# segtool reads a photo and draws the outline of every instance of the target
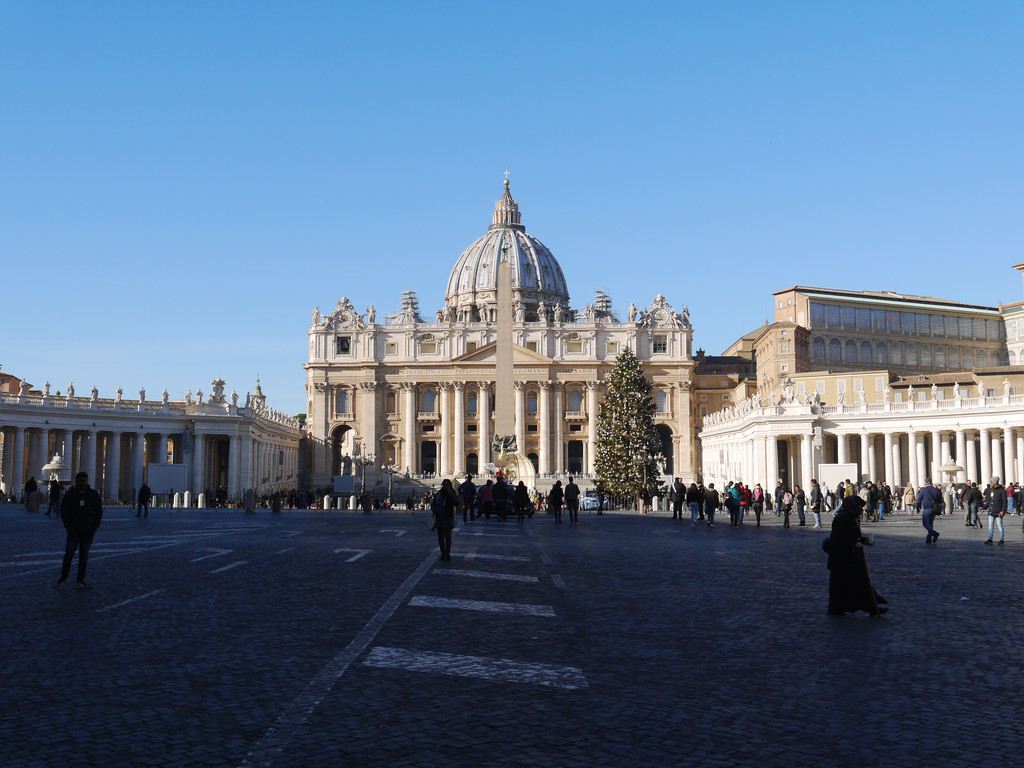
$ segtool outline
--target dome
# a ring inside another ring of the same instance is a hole
[[[462,320],[491,315],[481,309],[496,306],[497,266],[504,243],[508,243],[508,257],[511,268],[513,302],[523,304],[528,314],[534,318],[542,301],[549,311],[554,305],[568,306],[569,297],[564,276],[556,259],[545,245],[526,232],[522,224],[517,201],[512,199],[507,178],[503,195],[496,203],[491,225],[486,234],[476,240],[462,253],[449,277],[445,297],[445,306],[458,312]]]

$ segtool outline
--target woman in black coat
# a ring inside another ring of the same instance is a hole
[[[519,523],[523,523],[525,517],[532,509],[532,504],[528,490],[523,481],[520,481],[515,489],[513,497],[513,504],[517,514]]]
[[[431,507],[435,520],[435,524],[441,555],[440,559],[444,561],[451,561],[452,532],[455,525],[455,518],[461,507],[461,500],[455,491],[450,479],[444,479],[441,488],[435,496],[432,502]]]
[[[870,543],[868,539],[862,536],[859,520],[862,508],[866,505],[864,500],[857,496],[846,497],[833,520],[828,550],[828,568],[830,572],[829,601],[828,614],[838,616],[863,610],[873,617],[889,611],[886,607],[878,605],[887,602],[875,592],[870,580],[864,555],[864,545]]]
[[[560,479],[554,485],[547,495],[547,502],[548,512],[555,515],[555,522],[559,525],[562,521],[562,507],[564,499],[564,495]]]

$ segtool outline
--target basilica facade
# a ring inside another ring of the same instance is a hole
[[[529,457],[539,476],[594,474],[598,406],[617,355],[628,348],[638,357],[654,387],[657,427],[662,439],[665,472],[689,477],[694,474],[691,387],[693,381],[692,328],[686,307],[678,311],[660,293],[642,310],[632,303],[622,319],[605,293],[597,292],[591,304],[573,309],[564,272],[549,249],[526,231],[507,179],[487,231],[462,252],[451,270],[441,308],[422,316],[415,292],[404,292],[398,311],[379,320],[372,305],[360,313],[346,296],[327,314],[315,308],[308,333],[307,392],[307,429],[311,442],[309,483],[313,488],[329,485],[332,477],[351,471],[353,460],[362,456],[363,464],[416,476],[455,476],[482,471],[491,458],[496,388],[497,262],[506,252],[512,274],[515,432],[520,451]]]

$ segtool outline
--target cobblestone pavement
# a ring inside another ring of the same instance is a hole
[[[867,555],[876,587],[892,604],[888,617],[827,617],[827,579],[819,529],[782,527],[773,515],[762,525],[698,527],[662,516],[582,514],[579,527],[538,516],[524,524],[475,521],[456,531],[452,562],[438,562],[435,536],[427,530],[426,513],[266,512],[159,510],[139,521],[126,509],[108,510],[90,561],[91,590],[55,589],[64,531],[54,519],[9,508],[0,512],[0,664],[4,706],[0,719],[0,767],[122,766],[628,766],[1020,766],[1023,551],[1022,517],[1007,518],[1007,546],[989,546],[956,515],[939,518],[939,544],[926,546],[920,520],[903,516],[863,526],[877,538]]]

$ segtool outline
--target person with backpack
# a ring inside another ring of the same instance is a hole
[[[701,502],[700,492],[696,484],[691,483],[685,494],[685,501],[688,507],[690,513],[692,526],[696,527],[698,523],[698,518],[700,511]]]
[[[440,560],[445,561],[451,561],[452,534],[455,524],[455,517],[462,507],[461,497],[455,491],[450,479],[445,478],[442,482],[440,489],[433,498],[431,505],[441,555]]]
[[[792,510],[794,499],[793,494],[780,482],[777,491],[777,496],[778,500],[777,507],[782,515],[784,528],[790,528],[790,514]]]
[[[727,486],[726,493],[726,504],[730,517],[730,527],[734,528],[739,526],[739,518],[741,507],[741,501],[742,495],[741,488],[739,483],[731,483]]]
[[[707,527],[714,527],[714,515],[720,504],[720,496],[713,483],[709,483],[705,490],[704,499],[704,509],[707,519]]]
[[[765,495],[761,485],[757,482],[751,494],[751,505],[755,514],[756,522],[756,527],[760,527],[761,521],[761,517],[764,507]]]
[[[477,490],[475,485],[472,481],[471,476],[467,474],[465,481],[459,486],[458,491],[462,501],[463,522],[467,522],[467,515],[470,521],[475,519],[474,506]]]
[[[564,489],[564,496],[565,506],[569,514],[570,524],[578,524],[579,520],[578,514],[579,510],[579,505],[580,489],[574,482],[574,478],[570,476],[567,484]]]
[[[940,534],[934,530],[934,520],[942,505],[941,491],[929,480],[928,479],[918,494],[916,502],[917,510],[921,513],[922,525],[927,529],[926,543],[936,542]]]

